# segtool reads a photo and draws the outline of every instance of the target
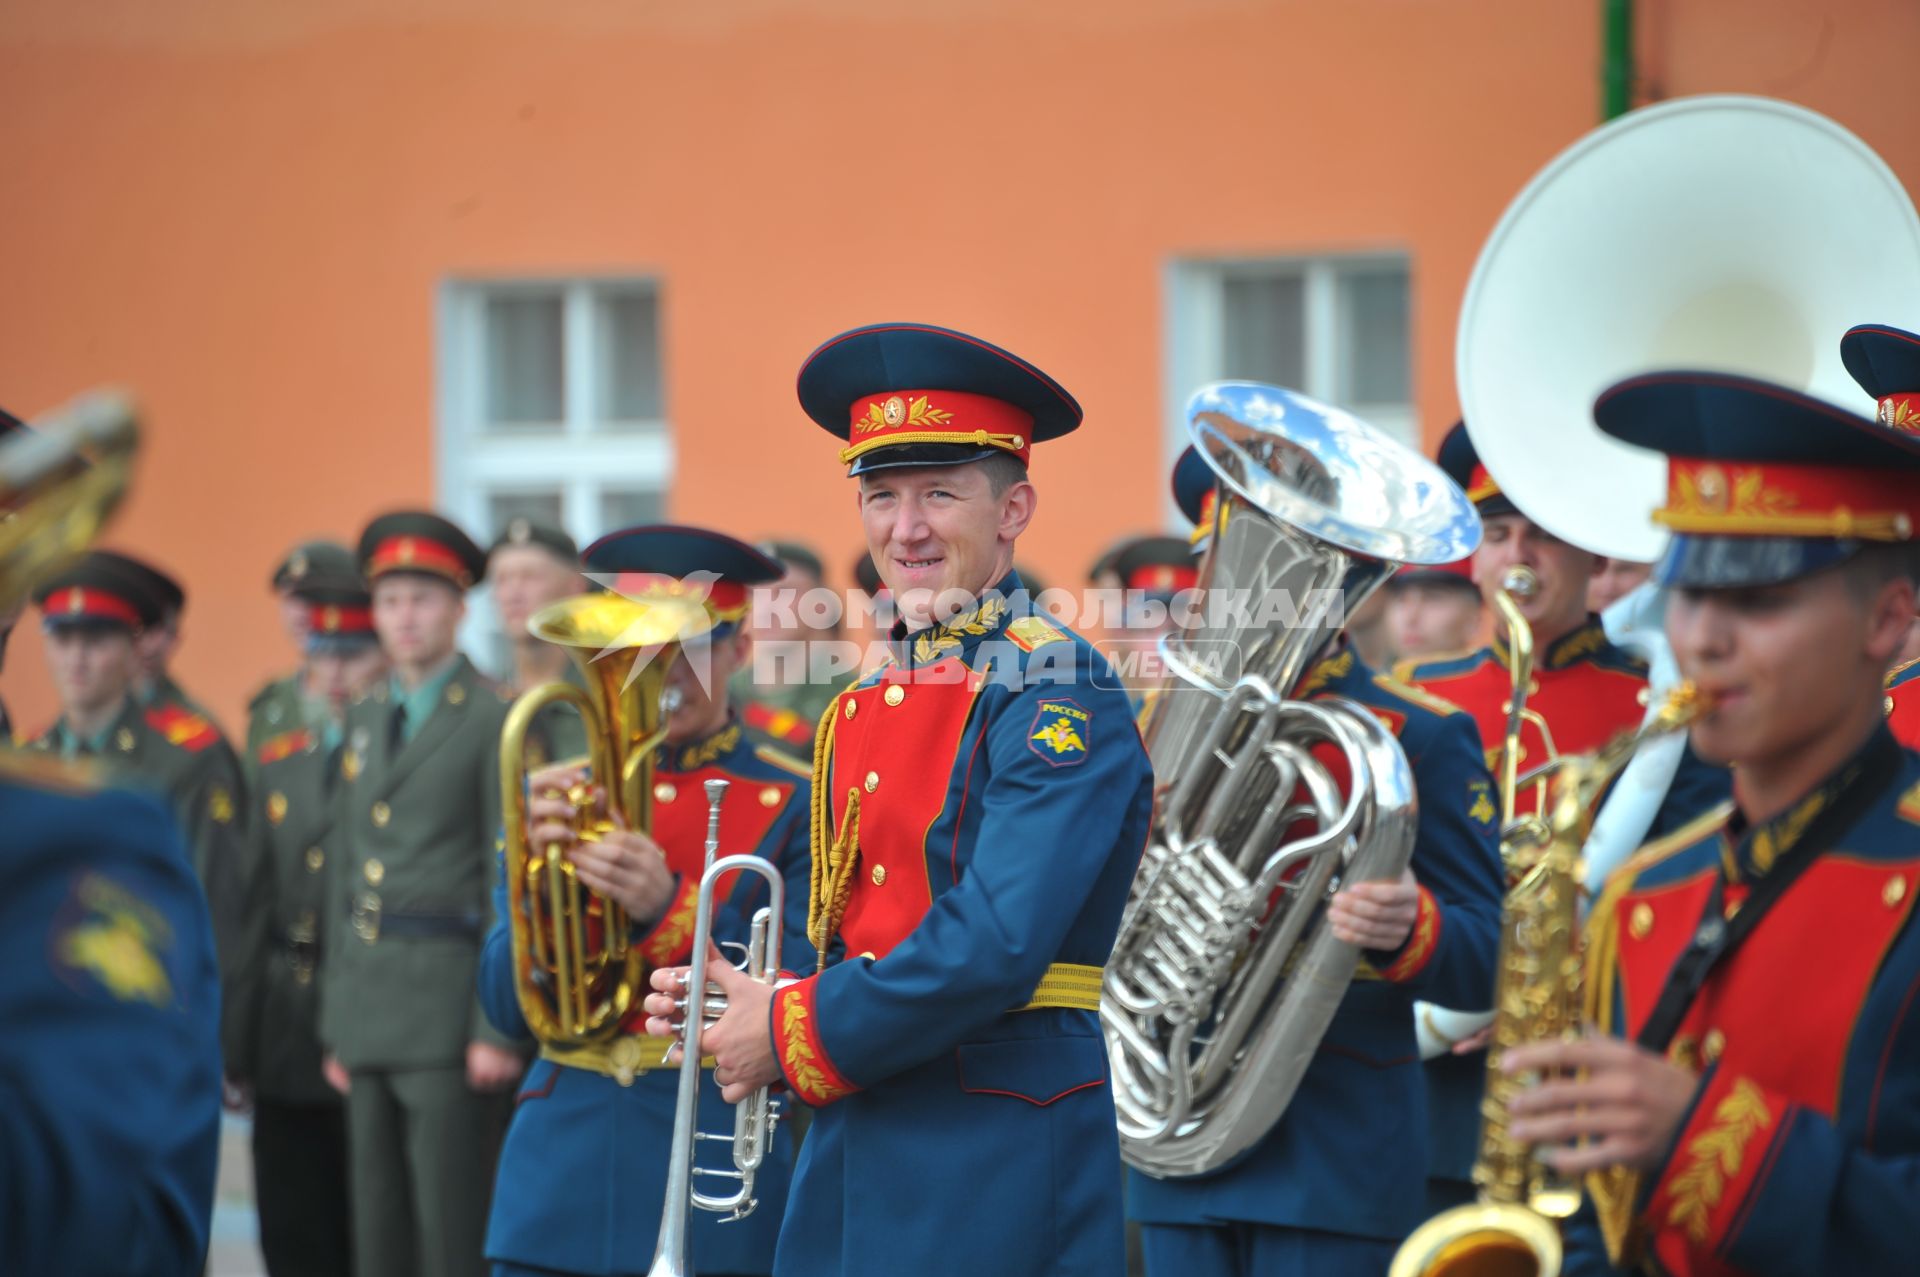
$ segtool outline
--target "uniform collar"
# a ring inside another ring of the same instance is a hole
[[[406,706],[409,738],[432,713],[435,705],[462,666],[460,653],[456,651],[447,658],[444,665],[411,690],[404,686],[397,673],[389,676],[389,696],[391,701]]]
[[[1592,656],[1606,648],[1609,642],[1598,615],[1589,613],[1583,623],[1548,646],[1544,654],[1536,654],[1536,667],[1548,670],[1564,669]],[[1505,637],[1495,633],[1492,650],[1495,661],[1504,668],[1510,668],[1510,652]]]
[[[727,723],[715,733],[696,741],[670,746],[664,746],[656,753],[656,766],[662,769],[679,773],[690,773],[711,765],[733,752],[740,744],[744,731],[736,716],[730,714]]]
[[[1721,850],[1723,869],[1729,881],[1751,883],[1766,875],[1790,851],[1800,843],[1812,821],[1842,798],[1861,778],[1876,752],[1899,749],[1890,732],[1882,723],[1859,750],[1805,796],[1778,815],[1751,827],[1736,807],[1723,832]]]
[[[909,669],[932,664],[956,654],[965,660],[978,645],[997,634],[1011,619],[1027,613],[1030,601],[1017,573],[1011,571],[975,601],[974,605],[938,624],[909,634],[903,621],[896,621],[891,636],[895,656],[901,665]]]
[[[117,734],[124,731],[132,738],[133,722],[141,705],[130,689],[119,712],[91,737],[83,738],[76,734],[63,713],[55,725],[52,742],[55,750],[61,757],[71,759],[82,754],[104,755],[115,742]]]

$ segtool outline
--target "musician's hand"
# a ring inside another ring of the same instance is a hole
[[[1411,933],[1418,911],[1418,885],[1410,870],[1404,870],[1399,878],[1390,882],[1363,882],[1354,884],[1336,893],[1329,905],[1328,915],[1334,937],[1370,950],[1391,951],[1399,949]]]
[[[1454,1042],[1449,1049],[1452,1055],[1467,1055],[1487,1049],[1491,1042],[1494,1025],[1490,1022],[1475,1032]]]
[[[587,769],[583,766],[563,765],[544,768],[530,775],[528,809],[529,844],[538,854],[554,843],[569,847],[576,841],[578,812],[567,791],[587,780]],[[603,792],[596,788],[592,792],[597,800]]]
[[[1520,1142],[1567,1145],[1584,1137],[1593,1141],[1585,1145],[1537,1150],[1538,1159],[1559,1172],[1573,1174],[1616,1165],[1645,1170],[1659,1166],[1698,1088],[1696,1073],[1630,1042],[1592,1033],[1573,1042],[1553,1041],[1510,1047],[1499,1063],[1505,1073],[1558,1072],[1567,1075],[1537,1082],[1515,1096],[1510,1106],[1510,1135]]]
[[[709,984],[717,986],[727,1001],[727,1011],[701,1035],[701,1054],[716,1058],[715,1078],[727,1103],[737,1103],[755,1091],[780,1080],[783,1076],[774,1056],[769,1012],[774,989],[738,970],[710,945],[707,967]],[[682,993],[690,968],[657,968],[650,979],[654,992],[645,999],[647,1034],[660,1037],[677,1036],[684,1014],[675,1006]],[[668,1061],[678,1060],[677,1048]]]
[[[644,834],[617,828],[602,835],[597,841],[576,843],[568,853],[581,881],[593,890],[618,902],[636,922],[645,923],[659,918],[671,902],[675,891],[675,879],[658,844]]]
[[[351,1084],[349,1072],[332,1053],[328,1053],[323,1057],[322,1068],[323,1078],[332,1089],[343,1096],[349,1092]]]
[[[525,1068],[525,1061],[517,1053],[483,1042],[475,1041],[469,1043],[466,1053],[466,1068],[468,1083],[471,1090],[482,1093],[498,1092],[511,1086],[519,1079]]]

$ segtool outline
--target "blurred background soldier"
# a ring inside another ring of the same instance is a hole
[[[745,725],[785,747],[810,752],[819,718],[852,671],[829,678],[820,661],[838,635],[838,627],[814,629],[805,624],[807,595],[824,587],[823,565],[818,555],[807,546],[791,541],[763,541],[758,548],[781,565],[781,578],[755,588],[756,601],[749,622],[753,638],[753,660],[734,673],[731,692]]]
[[[271,581],[287,636],[302,660],[298,668],[271,680],[249,699],[245,757],[250,768],[261,747],[270,738],[326,718],[326,707],[317,693],[307,688],[307,632],[311,604],[296,591],[310,577],[335,581],[356,579],[358,571],[351,550],[335,541],[315,540],[294,547],[275,569]]]
[[[308,609],[304,678],[321,713],[262,742],[255,753],[254,869],[264,879],[260,895],[270,941],[262,957],[255,1024],[253,1155],[261,1250],[271,1277],[331,1277],[352,1272],[346,1125],[341,1098],[323,1078],[316,980],[330,935],[327,862],[339,854],[337,795],[346,709],[389,672],[372,623],[370,594],[357,577],[327,579],[309,572],[289,592]]]
[[[355,1266],[360,1277],[470,1277],[482,1270],[481,1248],[495,1156],[508,1105],[503,1093],[523,1071],[522,1058],[485,1021],[475,999],[475,972],[489,907],[488,880],[500,818],[498,740],[508,698],[455,647],[466,593],[484,571],[485,556],[459,528],[431,512],[397,512],[373,520],[360,539],[356,554],[371,589],[374,624],[393,673],[347,711],[336,826],[338,853],[328,857],[331,921],[321,982],[321,1034],[329,1082],[347,1095]]]
[[[240,774],[214,725],[184,706],[159,701],[143,709],[134,693],[139,675],[137,635],[160,615],[157,600],[134,584],[120,564],[93,553],[40,584],[33,595],[42,612],[48,662],[63,712],[31,747],[67,759],[96,758],[114,779],[164,795],[186,831],[192,866],[200,877],[211,911],[225,994],[222,1035],[230,1081],[246,1082],[249,1052],[243,1013],[250,1000],[242,986],[253,977],[245,957],[256,950],[249,931],[257,925],[249,906],[250,877]]]
[[[508,692],[517,695],[547,682],[560,681],[581,685],[581,676],[562,649],[534,637],[527,628],[530,618],[547,606],[589,589],[579,570],[577,545],[564,530],[524,517],[512,518],[488,551],[486,575],[494,607],[511,652],[511,668],[505,681]],[[556,706],[541,715],[531,744],[534,766],[552,760],[576,758],[586,752],[585,736],[578,714],[565,706]]]
[[[1430,567],[1404,566],[1386,581],[1388,643],[1398,661],[1434,659],[1468,654],[1478,643],[1483,615],[1481,593],[1472,576],[1471,559]]]

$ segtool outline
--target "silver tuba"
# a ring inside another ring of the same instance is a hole
[[[1417,814],[1411,771],[1397,741],[1376,717],[1349,699],[1293,700],[1288,696],[1357,606],[1401,563],[1440,563],[1464,557],[1479,543],[1479,520],[1462,492],[1428,460],[1352,416],[1284,389],[1230,381],[1201,388],[1188,403],[1189,431],[1218,480],[1211,542],[1200,570],[1201,623],[1161,641],[1169,675],[1154,697],[1144,732],[1155,775],[1155,821],[1103,982],[1101,1014],[1113,1078],[1122,1152],[1128,1164],[1157,1177],[1201,1175],[1225,1165],[1254,1145],[1281,1118],[1351,978],[1360,954],[1331,935],[1324,904],[1346,882],[1396,877],[1411,857]],[[1352,780],[1344,788],[1313,751],[1335,750]]]

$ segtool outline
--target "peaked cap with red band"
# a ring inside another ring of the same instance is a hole
[[[304,579],[293,589],[293,594],[306,605],[308,617],[308,647],[311,652],[354,646],[377,639],[372,616],[370,591],[364,582],[354,577],[312,575]]]
[[[310,577],[333,579],[356,579],[359,571],[353,551],[338,542],[323,539],[304,542],[292,548],[275,568],[270,581],[273,590],[292,590]]]
[[[145,592],[158,604],[161,614],[182,612],[186,601],[185,590],[174,577],[145,561],[124,553],[110,550],[98,550],[90,557],[112,571],[117,572],[127,580],[132,588]]]
[[[487,556],[459,527],[438,514],[421,511],[400,511],[381,515],[368,525],[357,544],[356,559],[361,573],[369,585],[393,573],[412,573],[441,579],[464,592],[484,576]]]
[[[1386,588],[1390,590],[1399,585],[1417,584],[1461,587],[1478,595],[1479,591],[1472,575],[1473,558],[1469,557],[1435,565],[1405,565],[1386,581]]]
[[[1111,568],[1119,577],[1122,589],[1142,591],[1150,596],[1168,598],[1197,584],[1198,571],[1191,545],[1183,538],[1167,536],[1150,536],[1133,539],[1117,550]]]
[[[888,323],[854,329],[825,342],[803,362],[797,389],[802,408],[819,426],[848,443],[838,454],[852,476],[889,467],[958,465],[978,461],[1002,451],[1029,463],[1032,444],[1065,435],[1080,426],[1083,411],[1071,395],[1046,373],[1002,348],[963,333],[924,324]]]
[[[121,629],[134,633],[158,622],[163,614],[160,601],[99,552],[90,553],[64,571],[40,583],[32,597],[42,610],[46,628]]]
[[[1444,437],[1436,459],[1440,467],[1466,494],[1480,515],[1488,517],[1521,513],[1501,489],[1482,463],[1463,422],[1457,422]]]
[[[786,573],[782,563],[747,543],[716,531],[683,525],[647,525],[614,532],[589,545],[580,558],[586,571],[628,597],[644,598],[651,593],[698,596],[716,623],[709,634],[716,639],[732,632],[749,612],[751,586],[779,581]]]
[[[1920,335],[1886,325],[1870,324],[1850,328],[1841,341],[1841,355],[1846,369],[1867,393],[1878,401],[1878,421],[1884,426],[1920,437]]]
[[[1813,397],[1760,380],[1719,373],[1676,371],[1647,374],[1620,382],[1599,395],[1593,417],[1604,433],[1669,456],[1669,497],[1653,518],[1676,534],[1654,574],[1659,584],[1689,588],[1730,588],[1784,583],[1842,562],[1868,542],[1911,543],[1920,532],[1920,436],[1877,424]]]

